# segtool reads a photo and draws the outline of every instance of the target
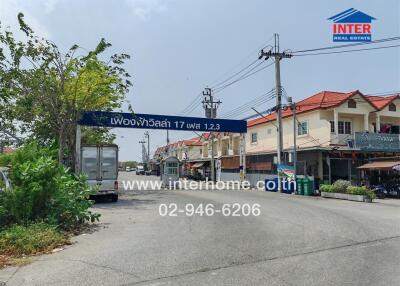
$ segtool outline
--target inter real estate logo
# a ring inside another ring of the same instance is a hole
[[[351,8],[327,19],[333,21],[333,42],[370,42],[372,38],[371,34],[372,26],[372,20],[376,20],[375,18],[353,8]]]

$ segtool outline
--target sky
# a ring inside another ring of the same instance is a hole
[[[260,48],[274,43],[270,40],[274,33],[279,33],[281,50],[297,50],[335,45],[332,41],[332,23],[326,19],[352,7],[376,18],[372,28],[372,39],[400,36],[400,0],[352,1],[291,0],[281,1],[253,0],[84,0],[0,0],[0,20],[3,26],[9,26],[13,31],[17,26],[16,14],[23,11],[27,22],[40,35],[47,37],[65,51],[75,44],[90,49],[94,48],[102,36],[113,45],[109,52],[130,54],[131,58],[125,67],[133,77],[133,85],[127,97],[136,113],[179,115],[205,87],[222,81],[256,59]],[[283,59],[281,63],[281,82],[287,93],[297,101],[323,90],[344,91],[361,90],[365,95],[400,90],[400,48],[354,53]],[[222,115],[272,89],[275,83],[274,70],[272,66],[225,89],[215,96],[222,101],[218,111]],[[120,160],[141,160],[141,148],[138,142],[143,139],[144,129],[114,129],[120,149]],[[166,144],[166,131],[154,130],[150,132],[151,153],[158,147]],[[191,138],[197,135],[192,132],[169,131],[171,141]],[[198,106],[189,116],[204,116],[202,108]],[[271,107],[274,102],[270,101],[256,108],[263,110]],[[123,107],[127,112],[127,103]]]

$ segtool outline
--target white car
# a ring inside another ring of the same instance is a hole
[[[9,168],[5,167],[0,167],[0,192],[3,191],[8,190],[6,189],[11,189],[11,183],[8,176],[9,174]]]

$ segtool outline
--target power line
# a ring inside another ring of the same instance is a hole
[[[261,63],[257,65],[246,73],[237,79],[219,88],[214,92],[217,93],[218,93],[228,87],[234,84],[251,76],[267,68],[273,64],[274,62],[271,63],[261,68],[254,71],[253,70],[265,62],[259,62]]]
[[[364,42],[348,44],[333,46],[332,46],[317,48],[302,50],[293,51],[292,54],[307,52],[314,51],[324,50],[341,48],[348,47],[363,45],[373,44],[385,42],[390,41],[400,40],[400,36],[395,36],[397,37],[385,38],[376,40],[368,42]]]
[[[251,102],[244,106],[242,108],[238,110],[234,110],[234,111],[229,113],[229,114],[224,115],[224,118],[235,118],[242,114],[247,112],[250,111],[251,107],[256,107],[264,104],[274,99],[276,97],[274,96],[270,96],[269,98],[265,98],[256,102]]]
[[[195,105],[199,102],[197,101],[201,101],[202,96],[202,92],[200,92],[192,101],[185,109],[183,109],[181,113],[182,115],[187,113],[187,111],[191,109],[192,107],[193,109],[193,105]]]
[[[218,88],[217,89],[214,93],[215,94],[220,92],[226,88],[234,84],[251,76],[267,68],[273,64],[273,62],[267,65],[256,70],[254,70],[265,62],[263,61],[256,65],[241,76],[235,80],[232,81]],[[201,100],[201,95],[199,95],[192,101],[191,105],[186,108],[185,108],[184,112],[180,113],[183,115],[188,114],[192,112],[197,108],[200,106]]]
[[[270,100],[275,97],[275,89],[271,89],[271,90],[237,107],[232,110],[229,111],[224,113],[222,116],[223,117],[231,116],[232,115],[243,110],[243,109],[247,109],[251,107],[256,104],[258,105],[266,102]]]
[[[275,95],[272,95],[268,97],[264,97],[268,94],[264,94],[263,96],[262,94],[262,98],[258,98],[255,100],[249,102],[229,112],[223,115],[222,117],[227,118],[233,118],[238,116],[239,115],[249,111],[252,108],[250,107],[254,107],[259,106],[272,100],[275,98]]]
[[[219,83],[211,87],[214,89],[226,82],[233,78],[237,75],[238,75],[253,65],[257,62],[259,61],[257,59],[255,60],[248,65],[232,75]]]
[[[242,72],[254,64],[257,61],[254,61],[248,65],[244,68],[243,68],[238,72],[237,72],[232,76],[217,84],[214,83],[218,81],[218,80],[235,69],[244,62],[244,60],[250,57],[254,53],[258,51],[262,48],[265,48],[267,43],[271,41],[273,37],[273,35],[265,41],[262,45],[255,50],[254,50],[244,58],[239,63],[212,82],[211,85],[213,85],[213,87],[216,87],[221,85]],[[185,109],[180,113],[183,115],[191,113],[191,112],[197,108],[201,102],[202,95],[201,91],[192,101],[189,105],[185,107]]]
[[[292,55],[298,57],[301,56],[312,56],[317,55],[336,54],[343,53],[356,52],[370,50],[386,49],[389,48],[400,47],[400,44],[396,44],[398,45],[394,45],[378,47],[359,49],[345,50],[341,51],[325,52],[315,53],[297,54]]]
[[[219,81],[222,77],[228,74],[232,71],[234,70],[246,60],[250,57],[251,57],[257,52],[261,49],[265,48],[269,42],[273,39],[274,36],[273,35],[270,37],[263,43],[254,50],[253,50],[236,65],[232,68],[223,74],[214,81],[210,83],[211,86],[215,86],[216,85],[215,82]]]

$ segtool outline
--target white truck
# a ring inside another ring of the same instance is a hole
[[[144,166],[140,165],[138,165],[136,169],[136,175],[144,175],[145,173]]]
[[[113,144],[107,145],[85,145],[81,147],[81,172],[86,175],[89,185],[97,188],[97,194],[94,196],[106,196],[110,198],[112,202],[118,202],[118,146]]]

